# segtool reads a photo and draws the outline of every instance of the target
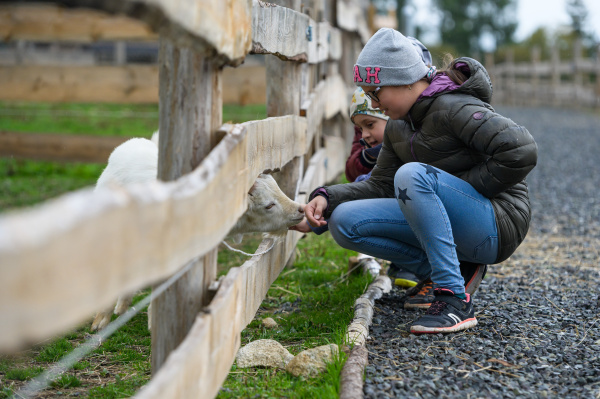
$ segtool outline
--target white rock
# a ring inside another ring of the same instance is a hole
[[[286,365],[295,357],[277,341],[269,339],[262,339],[254,341],[243,347],[239,350],[236,356],[236,362],[238,367],[242,368],[255,367],[255,366],[270,367],[285,369]]]
[[[286,366],[286,371],[295,376],[313,376],[321,373],[326,370],[326,363],[331,363],[338,352],[338,346],[335,344],[329,344],[306,350],[301,352],[292,359]]]

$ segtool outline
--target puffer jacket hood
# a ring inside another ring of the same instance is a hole
[[[469,77],[462,85],[452,91],[453,94],[465,94],[476,98],[488,104],[491,102],[493,91],[492,83],[488,73],[481,63],[474,59],[467,57],[460,57],[454,65],[462,63],[467,65],[458,69]],[[409,117],[413,122],[421,122],[428,111],[434,99],[443,94],[447,94],[447,92],[439,92],[430,96],[422,97],[413,107],[410,112]]]

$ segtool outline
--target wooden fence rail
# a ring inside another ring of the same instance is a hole
[[[515,105],[537,105],[596,108],[600,106],[600,59],[585,59],[581,57],[581,46],[576,41],[573,51],[573,57],[568,60],[561,60],[558,47],[552,49],[551,61],[539,61],[539,49],[533,48],[531,52],[531,61],[527,63],[514,63],[512,52],[508,53],[507,60],[500,64],[494,64],[493,55],[486,56],[486,64],[494,86],[494,102]]]
[[[240,344],[240,332],[251,321],[269,287],[293,253],[299,234],[289,231],[267,254],[256,256],[238,268],[231,268],[212,300],[207,287],[216,280],[216,248],[246,208],[246,193],[261,170],[282,168],[280,183],[285,192],[304,203],[308,191],[342,173],[347,150],[340,149],[353,135],[345,115],[351,79],[348,51],[355,51],[365,32],[341,32],[326,21],[317,22],[300,11],[300,0],[279,0],[290,8],[252,0],[186,0],[70,1],[57,2],[72,7],[83,6],[138,18],[160,33],[159,92],[160,109],[159,178],[156,182],[124,188],[86,189],[59,197],[38,206],[0,215],[0,351],[9,350],[59,334],[88,319],[94,311],[106,307],[118,296],[165,279],[192,259],[196,262],[178,282],[153,302],[152,361],[154,378],[136,395],[143,398],[214,397],[227,375]],[[236,125],[222,125],[223,64],[238,65],[252,49],[268,55],[267,107],[269,118]],[[330,15],[335,8],[356,19],[360,18],[357,1],[339,0],[333,5],[323,0],[305,1],[316,15]],[[330,132],[323,130],[324,123],[337,127]],[[272,242],[265,239],[258,250],[269,247]],[[356,21],[344,21],[349,26],[363,26]]]

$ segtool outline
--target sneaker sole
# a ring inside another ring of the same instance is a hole
[[[450,333],[467,329],[473,327],[477,325],[477,318],[470,318],[450,327],[430,327],[415,325],[417,326],[411,326],[410,332],[418,334],[423,333]]]
[[[396,278],[394,282],[395,285],[398,286],[402,287],[409,288],[413,287],[417,285],[417,282],[410,280],[398,278]]]
[[[429,303],[413,304],[405,303],[404,305],[404,309],[429,309],[429,308],[431,305],[431,303]]]

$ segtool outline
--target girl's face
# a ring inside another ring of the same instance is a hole
[[[379,101],[372,100],[372,107],[380,109],[388,116],[392,119],[405,119],[409,111],[416,101],[420,93],[416,90],[413,83],[411,90],[408,86],[383,86],[377,91],[376,95]],[[361,86],[366,93],[372,93],[378,86]]]
[[[372,147],[376,146],[382,142],[387,121],[383,119],[369,115],[363,114],[358,114],[353,117],[354,124],[360,128],[362,132],[362,138]]]

